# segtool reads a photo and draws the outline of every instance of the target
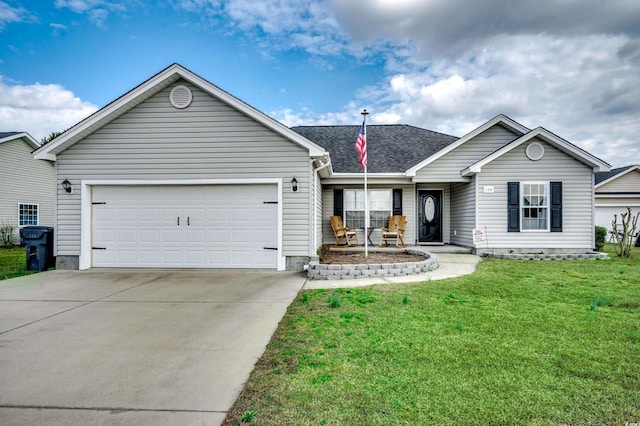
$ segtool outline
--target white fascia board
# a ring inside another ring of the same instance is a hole
[[[322,185],[362,185],[364,182],[364,173],[333,173],[329,178],[322,178]],[[368,183],[376,185],[379,184],[404,184],[408,185],[411,184],[411,180],[403,174],[399,173],[376,173],[376,174],[367,174]]]
[[[596,192],[595,194],[595,198],[600,199],[617,198],[621,198],[640,199],[640,192],[615,193],[600,193]]]
[[[607,171],[610,167],[610,165],[585,151],[541,127],[539,127],[526,134],[473,164],[461,171],[461,176],[469,176],[481,172],[482,167],[487,164],[534,138],[539,138],[566,153],[576,159],[592,167],[596,171]]]
[[[409,176],[415,176],[418,171],[434,161],[457,148],[495,125],[499,124],[521,135],[528,133],[531,130],[529,129],[506,116],[501,114],[468,133],[455,142],[433,155],[407,170],[406,174]]]
[[[417,178],[412,179],[412,183],[420,184],[421,183],[467,183],[471,181],[471,177],[458,176],[460,177],[443,179],[439,178],[423,178],[415,179]]]
[[[281,178],[239,178],[235,179],[168,179],[152,180],[116,179],[107,179],[103,180],[95,179],[83,180],[80,184],[93,186],[104,185],[114,186],[119,185],[127,186],[162,185],[220,185],[243,184],[276,184],[281,182]]]
[[[622,176],[626,175],[626,174],[635,170],[640,172],[640,165],[635,165],[631,166],[627,169],[603,181],[596,185],[595,184],[595,188],[598,188],[604,185],[613,181]]]

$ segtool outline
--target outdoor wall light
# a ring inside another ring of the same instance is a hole
[[[66,179],[61,183],[61,184],[63,188],[67,193],[71,193],[72,191],[72,186],[70,182]]]
[[[298,182],[294,175],[294,177],[291,181],[292,190],[293,192],[297,192],[298,188]]]

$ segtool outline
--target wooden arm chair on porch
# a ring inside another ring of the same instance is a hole
[[[341,216],[331,216],[330,221],[333,232],[336,239],[336,246],[339,245],[342,240],[345,240],[347,246],[351,246],[352,241],[355,240],[355,245],[359,245],[359,241],[358,243],[356,228],[346,228],[343,223]]]
[[[388,226],[381,229],[381,233],[380,246],[384,245],[387,246],[389,245],[389,240],[395,240],[396,246],[399,247],[406,247],[406,244],[404,240],[404,234],[406,223],[406,216],[389,216]]]

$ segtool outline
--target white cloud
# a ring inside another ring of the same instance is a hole
[[[308,111],[296,112],[284,110],[273,113],[277,118],[290,125],[358,123],[359,117],[354,112],[366,105],[371,113],[369,122],[373,124],[405,123],[453,135],[462,136],[498,114],[503,113],[531,128],[543,126],[614,165],[640,163],[640,143],[636,142],[640,126],[640,69],[618,52],[630,43],[626,36],[593,36],[561,38],[541,35],[537,36],[498,37],[492,45],[472,50],[457,60],[441,59],[428,62],[404,62],[402,73],[390,73],[385,81],[374,87],[362,88],[355,101],[339,112],[318,114]]]
[[[35,17],[31,15],[28,11],[21,7],[13,7],[3,1],[0,1],[0,31],[8,24],[14,22],[31,22],[35,20]]]
[[[253,0],[176,0],[173,5],[188,12],[196,13],[205,20],[209,20],[215,26],[222,26],[226,31],[239,32],[253,41],[264,51],[302,49],[313,55],[340,55],[350,50],[349,39],[341,29],[333,14],[333,10],[327,2],[322,0],[263,0],[258,2]]]
[[[63,131],[90,115],[98,109],[95,105],[81,100],[70,91],[58,85],[53,84],[13,85],[6,84],[0,77],[0,131],[26,131],[39,140],[54,131]]]
[[[98,27],[104,27],[106,21],[109,17],[109,14],[114,12],[118,13],[122,13],[126,11],[128,5],[134,5],[138,2],[126,2],[122,0],[55,0],[55,8],[67,8],[78,14],[87,14],[90,20],[95,23]]]

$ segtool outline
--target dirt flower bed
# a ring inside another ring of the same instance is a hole
[[[424,256],[412,254],[404,253],[370,252],[367,258],[363,253],[353,253],[330,251],[325,251],[320,258],[320,264],[388,264],[395,263],[418,262],[425,260]]]

